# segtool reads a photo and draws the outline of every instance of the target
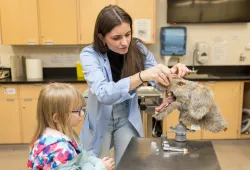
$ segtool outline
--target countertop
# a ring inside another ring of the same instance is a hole
[[[250,80],[250,75],[242,74],[199,74],[195,75],[190,75],[186,77],[183,77],[186,79],[196,81],[242,81],[246,80],[244,81]]]
[[[179,143],[177,147],[189,147],[189,152],[185,155],[178,153],[168,152],[164,152],[161,150],[157,153],[155,150],[151,149],[151,142],[156,141],[159,147],[160,138],[132,138],[118,166],[117,170],[130,169],[141,170],[139,169],[148,170],[146,169],[153,170],[194,170],[217,170],[221,167],[221,170],[249,170],[250,164],[249,160],[250,156],[250,139],[227,139],[206,141],[202,140],[193,141],[189,140],[185,143]],[[202,169],[198,166],[194,167],[195,164],[202,165]],[[173,145],[174,140],[167,140],[173,143],[169,145]],[[203,158],[208,158],[204,163]],[[193,149],[192,146],[196,146]],[[214,155],[213,148],[215,152]],[[214,163],[213,165],[210,163]]]
[[[185,154],[180,152],[175,152],[163,151],[161,144],[160,138],[139,138],[133,137],[130,142],[116,170],[134,169],[139,170],[151,170],[155,169],[160,170],[219,170],[221,169],[214,149],[211,141],[188,141],[185,143],[179,143],[172,140],[168,140],[170,146],[172,146],[184,148],[188,148],[188,153]],[[156,152],[151,146],[152,141],[156,142],[159,148],[159,152]]]
[[[55,77],[39,79],[28,79],[25,77],[21,77],[19,78],[10,78],[2,79],[0,80],[0,84],[37,84],[53,82],[71,83],[84,83],[86,82],[85,79],[81,78],[71,77]]]
[[[195,81],[249,81],[250,79],[250,66],[199,66],[201,67],[196,66],[195,69],[198,70],[197,75],[195,76],[190,77],[186,77],[184,78],[190,80]],[[85,83],[86,81],[82,78],[77,78],[76,73],[76,69],[74,68],[44,68],[43,70],[43,74],[44,78],[42,79],[37,79],[29,80],[24,77],[12,79],[11,78],[1,79],[0,80],[0,84],[26,84],[55,82],[76,83]],[[189,67],[190,70],[193,67]]]
[[[44,83],[55,82],[74,83],[84,83],[86,82],[85,79],[81,78],[73,77],[52,77],[40,79],[28,79],[25,77],[21,77],[19,78],[10,78],[0,79],[0,84],[25,84]],[[204,77],[203,74],[199,74],[191,77],[184,77],[185,79],[195,81],[246,81],[250,80],[250,75],[213,75],[207,74],[209,75]]]

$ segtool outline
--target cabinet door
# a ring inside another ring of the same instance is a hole
[[[202,133],[202,138],[205,139],[236,139],[238,134],[238,130],[239,120],[238,120],[240,112],[241,105],[242,99],[241,100],[242,94],[242,82],[209,82],[204,84],[211,88],[214,94],[215,100],[218,106],[220,111],[224,118],[228,123],[228,127],[226,131],[224,131],[217,133],[213,133],[203,130]]]
[[[22,137],[22,143],[30,143],[35,132],[37,124],[36,115],[36,113],[37,103],[40,91],[44,84],[24,84],[19,86],[20,94],[20,101],[21,117]]]
[[[37,127],[36,113],[37,103],[38,100],[36,99],[26,98],[28,99],[21,99],[21,112],[22,124],[21,122],[22,130],[22,143],[30,143],[35,132]]]
[[[166,136],[170,139],[174,139],[175,137],[175,133],[171,132],[169,132],[170,128],[171,127],[175,127],[179,122],[178,120],[179,116],[179,112],[180,111],[176,110],[174,111],[165,118],[163,122],[164,126],[163,124],[163,134],[168,135]],[[192,132],[187,133],[187,139],[190,140],[197,139],[195,140],[200,139],[201,139],[201,130],[197,130],[197,131],[190,133]]]
[[[94,28],[96,20],[97,17],[102,8],[110,4],[114,4],[115,2],[115,0],[90,0],[80,0],[80,27],[81,41],[80,39],[81,44],[89,44],[93,42]]]
[[[132,17],[133,21],[133,36],[136,37],[141,38],[146,43],[150,44],[155,43],[155,18],[156,4],[155,0],[116,0],[116,4],[120,7],[122,8]],[[148,25],[148,23],[150,24],[149,29],[145,29],[146,25]],[[146,19],[146,22],[142,20]]]
[[[0,122],[0,144],[19,143],[21,143],[21,139],[20,122],[20,118],[18,106],[18,101],[17,99],[13,99],[9,98],[11,99],[0,99],[0,113],[1,117]]]
[[[25,45],[29,44],[30,45],[39,44],[38,23],[37,2],[36,0],[2,0],[1,3],[1,18],[2,36],[2,40],[3,44],[21,45]]]
[[[39,0],[38,2],[40,22],[41,32],[41,36],[42,44],[52,45],[53,44],[76,44],[78,43],[78,39],[77,12],[77,0]]]

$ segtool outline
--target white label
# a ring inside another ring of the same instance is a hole
[[[146,42],[150,42],[151,38],[151,20],[149,19],[135,19],[134,22],[134,37],[141,39],[141,40]]]
[[[198,125],[191,124],[191,125],[190,129],[193,130],[201,130],[200,126]]]
[[[222,40],[222,39],[217,41],[215,41],[213,45],[212,43],[212,55],[211,55],[213,59],[212,60],[213,62],[221,64],[227,63],[226,62],[228,55],[228,42],[226,40]]]
[[[14,88],[4,88],[4,94],[12,95],[16,94],[16,89]]]

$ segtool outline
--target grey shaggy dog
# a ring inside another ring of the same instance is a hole
[[[166,90],[166,99],[159,108],[156,108],[156,113],[154,116],[158,121],[163,119],[174,110],[177,109],[180,111],[179,121],[186,126],[191,124],[198,125],[203,129],[216,133],[222,130],[226,130],[228,124],[222,116],[214,99],[213,94],[210,89],[203,85],[196,82],[186,80],[177,78],[173,78],[170,85],[167,87],[160,85],[160,87]]]

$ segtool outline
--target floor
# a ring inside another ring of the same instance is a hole
[[[237,140],[237,144],[235,140],[219,140],[213,142],[216,153],[221,166],[221,170],[249,170],[250,168],[250,140]],[[29,152],[28,145],[0,145],[0,164],[2,168],[0,169],[15,170],[26,170],[26,163]]]
[[[250,170],[250,140],[231,140],[225,141],[227,140],[223,140],[219,141],[214,141],[213,144],[219,162],[222,170]]]

